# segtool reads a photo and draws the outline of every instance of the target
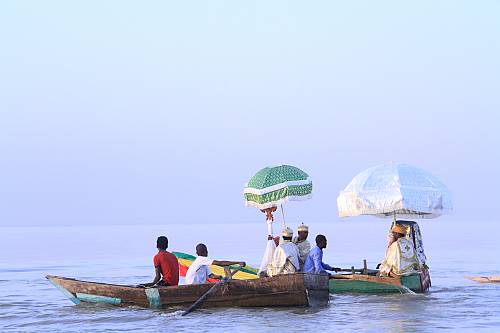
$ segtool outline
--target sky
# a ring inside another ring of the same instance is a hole
[[[291,224],[337,221],[336,196],[359,171],[393,160],[422,167],[440,178],[453,193],[454,213],[445,219],[467,221],[497,221],[493,207],[498,206],[500,123],[500,2],[496,1],[303,1],[5,1],[0,6],[0,226],[115,224],[240,223],[265,220],[259,211],[244,205],[243,186],[259,169],[269,165],[292,164],[306,171],[314,181],[314,196],[310,201],[287,203],[285,213]]]

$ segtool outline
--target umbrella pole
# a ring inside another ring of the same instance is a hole
[[[287,228],[286,227],[285,218],[283,207],[284,206],[280,205],[282,215],[283,229]]]
[[[391,226],[394,226],[395,225],[397,220],[396,217],[396,213],[394,210],[393,215],[393,225]]]

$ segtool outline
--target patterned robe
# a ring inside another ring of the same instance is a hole
[[[420,271],[420,264],[413,246],[413,242],[406,238],[399,238],[397,241],[392,243],[386,251],[385,260],[381,264],[380,269],[380,273],[387,276],[391,272],[397,275],[408,275]]]

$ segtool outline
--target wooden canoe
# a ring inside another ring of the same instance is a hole
[[[417,293],[424,293],[428,291],[431,285],[430,275],[427,269],[419,273],[413,274],[408,276],[394,277],[381,277],[365,274],[344,274],[334,275],[330,278],[329,285],[329,289],[331,293],[369,293],[373,294],[382,293],[403,293],[408,292],[408,289]]]
[[[329,297],[328,276],[322,275],[297,273],[285,275],[247,280],[229,280],[203,303],[202,307],[259,307],[327,305]],[[213,283],[193,285],[183,285],[168,287],[149,288],[84,281],[68,278],[48,275],[46,277],[51,283],[76,304],[82,302],[105,303],[120,306],[135,306],[155,308],[163,308],[175,306],[191,306],[195,301],[212,287]]]

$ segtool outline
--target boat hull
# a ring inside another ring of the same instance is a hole
[[[402,293],[407,292],[407,288],[416,293],[423,293],[427,292],[431,285],[430,276],[428,270],[426,270],[421,273],[413,274],[408,276],[396,277],[380,277],[360,274],[335,276],[329,280],[329,287],[330,293],[366,293],[373,294],[396,293]]]
[[[329,296],[328,283],[328,277],[323,275],[307,274],[290,274],[249,280],[230,280],[208,297],[201,307],[258,307],[327,305]],[[184,285],[168,287],[148,288],[83,281],[68,278],[48,275],[47,279],[60,290],[72,301],[77,305],[81,302],[104,303],[120,306],[134,306],[154,308],[163,308],[177,306],[189,306],[212,287],[212,283],[193,285]]]

